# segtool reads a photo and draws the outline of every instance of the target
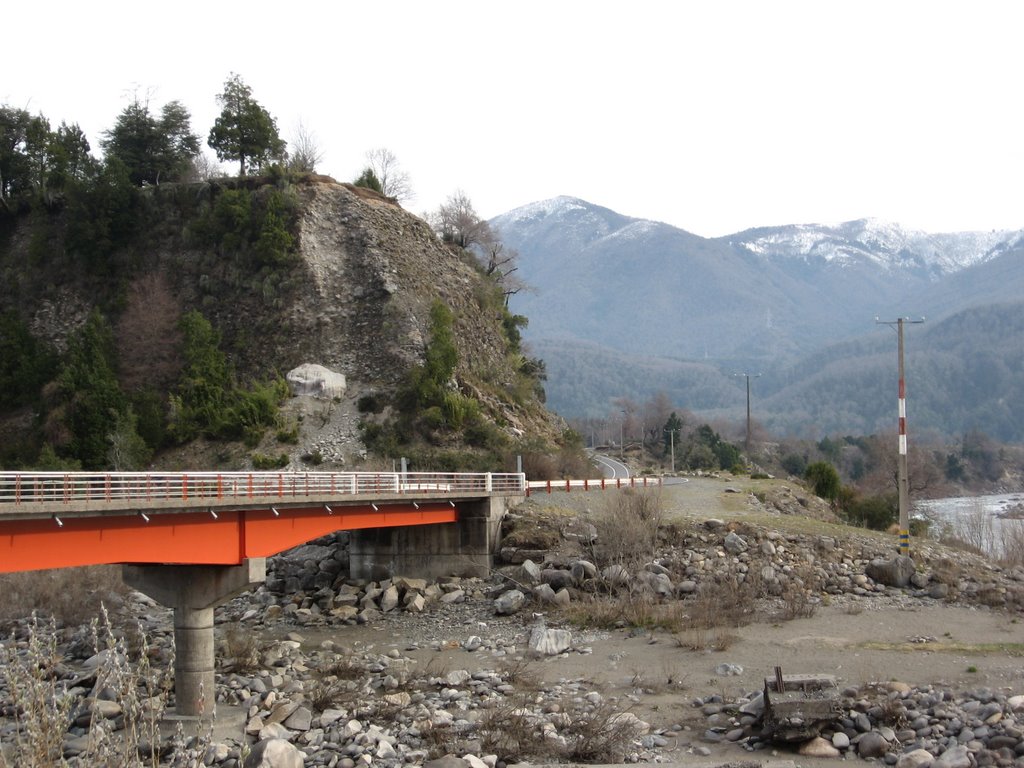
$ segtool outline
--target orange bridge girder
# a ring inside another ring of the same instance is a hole
[[[325,504],[226,509],[211,506],[201,511],[143,509],[91,515],[59,514],[13,518],[0,517],[0,573],[90,565],[124,563],[236,565],[250,558],[266,557],[335,531],[450,523],[458,521],[458,509],[454,501],[411,501],[399,503],[373,502],[343,506]]]

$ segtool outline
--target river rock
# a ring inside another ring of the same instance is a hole
[[[305,755],[288,741],[278,738],[262,740],[253,746],[244,763],[244,768],[303,768]]]
[[[927,750],[920,748],[907,753],[900,755],[896,764],[896,768],[927,768],[935,759],[933,755]]]
[[[499,596],[494,602],[495,612],[499,615],[510,615],[519,611],[526,602],[526,597],[520,590],[511,590]]]
[[[557,655],[569,649],[572,643],[571,634],[568,630],[552,629],[541,627],[536,627],[532,630],[528,644],[530,649],[536,653],[549,656]]]
[[[798,751],[799,755],[815,757],[839,757],[840,751],[827,740],[819,736],[801,745]]]

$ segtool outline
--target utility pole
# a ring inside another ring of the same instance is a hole
[[[674,475],[675,471],[674,444],[674,429],[668,429],[663,431],[669,432],[670,438],[671,464],[672,472]]]
[[[760,377],[761,373],[752,374],[744,373],[735,373],[734,376],[743,376],[746,380],[746,427],[745,450],[749,462],[750,459],[751,435],[751,398],[750,379]]]
[[[626,410],[621,410],[622,417],[620,423],[620,460],[624,462],[624,452],[623,431],[624,423],[626,416]]]
[[[906,398],[904,352],[904,323],[920,324],[924,322],[924,317],[917,321],[899,317],[896,321],[881,321],[876,317],[876,324],[885,324],[896,328],[898,339],[898,445],[897,470],[899,518],[899,531],[898,552],[903,555],[909,555],[909,508],[908,449],[906,426]]]

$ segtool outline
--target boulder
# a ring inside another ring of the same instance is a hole
[[[528,558],[521,563],[517,576],[519,581],[527,585],[534,585],[540,582],[541,578],[541,570],[539,566]]]
[[[278,738],[261,740],[254,745],[244,761],[243,768],[302,768],[304,763],[304,754],[288,741]]]
[[[550,656],[557,655],[569,649],[572,643],[571,634],[568,630],[550,629],[543,627],[536,627],[532,630],[527,646],[536,653]]]
[[[908,586],[915,571],[914,561],[907,555],[899,555],[889,560],[881,559],[872,560],[865,568],[866,575],[876,582],[890,587],[904,588]]]
[[[540,573],[541,582],[550,585],[552,589],[556,591],[565,588],[571,587],[573,583],[571,571],[559,569],[545,569]]]
[[[526,603],[526,597],[523,592],[516,590],[510,590],[497,598],[494,603],[495,611],[498,615],[510,615],[515,613]]]
[[[555,602],[555,592],[549,584],[540,584],[532,588],[532,595],[538,603],[542,605],[551,604]]]
[[[598,572],[596,566],[591,562],[584,560],[576,560],[571,564],[570,569],[573,579],[576,584],[581,584],[586,580],[596,578]]]
[[[747,543],[744,538],[732,530],[724,539],[723,544],[725,549],[732,554],[740,554],[746,551],[748,547]]]
[[[285,378],[294,396],[309,396],[318,398],[329,399],[343,396],[346,388],[345,376],[320,365],[307,363],[289,371]]]

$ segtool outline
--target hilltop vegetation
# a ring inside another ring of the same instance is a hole
[[[337,411],[362,421],[362,443],[353,424],[327,463],[410,457],[413,465],[509,469],[515,453],[552,452],[562,440],[560,426],[543,408],[542,368],[523,355],[518,331],[527,321],[508,312],[502,286],[475,255],[443,239],[392,199],[364,186],[343,185],[311,172],[315,147],[289,157],[272,118],[235,75],[220,96],[224,109],[208,140],[221,159],[238,161],[242,176],[228,179],[205,170],[185,106],[172,101],[157,113],[135,100],[103,136],[104,159],[92,157],[86,137],[73,125],[51,130],[45,117],[0,106],[0,388],[0,460],[5,467],[121,469],[200,462],[228,467],[294,464],[301,436],[329,426]],[[347,376],[347,397],[324,405],[321,423],[305,418],[310,409],[291,405],[283,374],[306,361],[319,363]],[[192,443],[222,447],[190,453]]]

